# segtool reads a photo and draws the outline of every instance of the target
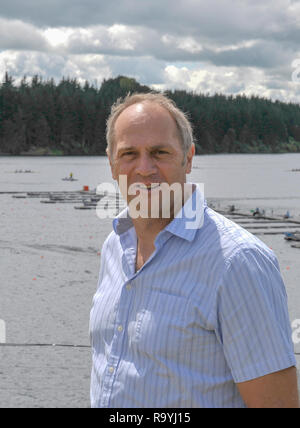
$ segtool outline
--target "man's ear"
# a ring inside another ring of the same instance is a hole
[[[190,174],[192,169],[192,160],[195,154],[195,144],[193,143],[188,152],[186,158],[186,174]]]

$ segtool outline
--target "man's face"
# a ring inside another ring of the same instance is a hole
[[[152,183],[166,183],[170,185],[174,183],[179,183],[182,187],[186,180],[186,174],[190,173],[191,169],[192,158],[194,154],[194,145],[190,150],[187,156],[187,160],[183,164],[184,156],[176,124],[169,112],[157,104],[149,103],[135,104],[129,107],[121,113],[115,123],[114,134],[114,144],[112,157],[109,157],[113,178],[119,182],[119,175],[127,175],[127,188],[136,183],[142,183],[148,186]],[[137,195],[127,195],[127,204]],[[148,194],[150,202],[151,191],[149,189]]]

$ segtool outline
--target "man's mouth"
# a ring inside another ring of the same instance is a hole
[[[135,185],[137,190],[147,190],[149,191],[157,189],[160,187],[160,183],[154,183],[148,184],[138,183]]]

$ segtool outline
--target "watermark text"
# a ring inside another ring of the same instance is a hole
[[[300,81],[300,58],[296,59],[292,62],[292,68],[295,68],[294,72],[292,74],[292,81],[295,83],[299,83]]]
[[[5,321],[0,319],[0,343],[6,343],[6,326]]]
[[[292,331],[293,329],[292,337],[293,343],[296,345],[300,343],[300,319],[295,319],[292,323]]]
[[[185,224],[186,229],[200,229],[203,223],[204,199],[204,184],[202,183],[157,183],[134,183],[128,186],[127,175],[120,175],[118,182],[119,189],[116,188],[113,183],[102,183],[97,186],[97,194],[103,196],[97,204],[96,213],[99,219],[110,218],[114,218],[118,213],[118,208],[128,206],[128,210],[129,214],[132,219],[143,218],[149,218],[153,219],[164,218],[180,218],[184,217],[189,220]],[[191,202],[187,204],[186,203],[191,197]]]

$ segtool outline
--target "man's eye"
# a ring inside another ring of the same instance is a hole
[[[161,154],[166,154],[169,153],[163,150],[160,150],[156,153]]]
[[[135,154],[133,153],[135,152],[125,152],[125,154],[124,152],[122,156],[131,155]]]

